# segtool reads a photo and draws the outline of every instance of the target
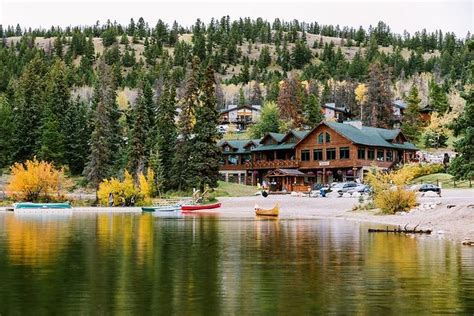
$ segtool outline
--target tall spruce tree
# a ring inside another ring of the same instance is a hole
[[[429,100],[433,109],[442,114],[448,111],[449,109],[449,104],[447,95],[443,89],[443,87],[439,85],[435,82],[434,81],[430,83],[429,96]]]
[[[196,123],[193,129],[194,138],[192,140],[192,151],[190,159],[193,165],[194,177],[194,185],[204,192],[206,187],[213,188],[217,187],[219,171],[219,162],[221,153],[216,144],[222,136],[218,131],[217,127],[219,123],[219,113],[216,106],[215,89],[215,80],[213,66],[208,66],[205,72],[203,84],[201,89],[200,104],[196,111]]]
[[[119,161],[121,150],[121,135],[120,126],[118,121],[120,116],[116,102],[116,94],[111,71],[102,59],[99,64],[98,75],[98,80],[94,88],[94,120],[90,143],[90,153],[84,173],[90,184],[96,187],[104,179],[109,177],[113,174],[115,162]]]
[[[185,93],[181,103],[178,124],[178,138],[175,153],[173,167],[173,185],[179,190],[185,190],[191,188],[193,184],[191,177],[192,171],[192,165],[189,160],[192,152],[191,140],[193,135],[193,127],[195,123],[195,112],[199,104],[199,88],[198,81],[199,71],[198,67],[200,62],[199,58],[193,57],[192,68],[186,82]]]
[[[64,119],[67,111],[70,106],[70,88],[67,79],[67,72],[66,65],[61,60],[57,59],[48,73],[46,77],[46,84],[44,98],[45,101],[42,122],[40,129],[41,134],[40,139],[41,143],[38,154],[39,158],[59,164],[65,164],[64,156],[65,148],[65,130],[66,126]]]
[[[298,128],[302,127],[303,123],[303,110],[302,89],[301,83],[298,78],[294,77],[285,79],[283,83],[280,88],[277,102],[280,114],[280,117],[284,120],[289,122],[291,127]]]
[[[173,164],[175,154],[177,138],[177,131],[175,122],[176,112],[176,88],[173,79],[167,79],[164,86],[162,94],[159,100],[157,108],[156,123],[157,129],[155,150],[154,148],[155,160],[154,169],[158,179],[159,173],[164,181],[159,185],[160,190],[167,190],[172,188],[172,184]]]
[[[23,161],[32,157],[37,154],[40,144],[39,140],[41,135],[40,129],[44,107],[45,76],[47,72],[46,64],[40,56],[36,55],[26,66],[20,78],[14,88],[14,106],[15,108],[13,116],[14,126],[15,130],[13,135],[14,161]]]
[[[147,149],[148,136],[150,125],[146,96],[144,94],[144,87],[146,84],[146,79],[142,77],[136,101],[132,111],[132,126],[130,134],[129,149],[129,160],[128,167],[132,175],[136,178],[139,173],[143,173],[146,168],[149,153]]]
[[[410,91],[409,95],[406,100],[408,105],[403,117],[402,130],[405,136],[410,140],[416,142],[418,141],[421,135],[422,125],[420,118],[420,105],[421,99],[420,99],[417,87],[413,85]]]
[[[317,94],[310,94],[307,99],[307,103],[305,107],[305,125],[310,128],[313,128],[325,119],[323,118],[325,118],[321,108],[319,98]]]
[[[71,174],[78,175],[83,172],[89,153],[89,145],[88,143],[91,136],[91,132],[89,124],[89,109],[88,105],[81,101],[78,99],[70,103],[70,105],[65,114],[64,119],[64,161],[69,167]]]
[[[474,128],[473,124],[474,120],[474,90],[472,87],[462,96],[466,99],[466,103],[463,114],[455,121],[452,127],[454,131],[454,135],[460,138],[455,142],[454,147],[457,153],[456,157],[451,161],[450,172],[458,179],[472,180],[474,177]],[[474,64],[471,64],[471,69],[474,74]]]
[[[14,132],[13,110],[8,100],[6,95],[0,93],[0,149],[0,170],[5,167],[9,166],[12,162],[13,145],[12,140]]]
[[[367,101],[362,109],[362,113],[363,123],[370,126],[384,128],[393,128],[394,115],[392,100],[392,94],[390,88],[390,76],[388,70],[382,68],[381,63],[377,62],[371,65],[368,84]]]

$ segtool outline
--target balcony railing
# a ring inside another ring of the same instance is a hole
[[[274,160],[270,161],[258,160],[259,161],[247,162],[246,164],[246,168],[249,169],[265,169],[284,168],[298,168],[300,164],[299,165],[299,160]]]

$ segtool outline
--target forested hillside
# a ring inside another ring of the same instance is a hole
[[[346,106],[356,116],[361,116],[366,124],[389,127],[393,120],[387,109],[393,99],[405,99],[411,108],[404,128],[414,141],[423,141],[429,146],[445,146],[450,132],[447,127],[456,117],[462,114],[465,103],[461,96],[472,82],[472,71],[469,66],[473,59],[471,34],[462,39],[443,31],[394,34],[383,21],[368,29],[323,25],[315,23],[254,20],[247,18],[231,21],[228,16],[207,23],[197,20],[193,26],[169,25],[160,20],[153,26],[141,18],[126,25],[109,22],[90,26],[42,29],[24,29],[20,26],[0,26],[0,168],[36,156],[68,167],[72,174],[85,174],[89,182],[96,184],[102,179],[129,169],[135,174],[152,167],[161,178],[172,179],[167,188],[186,188],[215,183],[216,179],[205,179],[203,183],[189,183],[190,175],[198,176],[214,170],[216,154],[207,144],[220,138],[210,132],[217,123],[217,110],[230,103],[257,104],[276,102],[280,117],[288,123],[277,128],[299,128],[310,127],[321,119],[316,114],[322,102],[331,102]],[[422,107],[431,107],[435,112],[430,126],[420,126],[417,117]],[[178,124],[173,119],[179,116]]]

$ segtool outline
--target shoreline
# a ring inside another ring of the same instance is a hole
[[[200,211],[200,214],[215,214],[223,218],[255,218],[254,209],[255,203],[264,208],[271,208],[277,202],[281,204],[280,219],[332,219],[347,220],[382,225],[398,226],[412,228],[419,224],[418,229],[432,229],[431,236],[442,238],[458,242],[468,239],[474,242],[474,189],[445,189],[442,197],[419,197],[420,204],[430,204],[432,208],[418,209],[405,214],[387,215],[380,215],[373,211],[352,211],[352,207],[358,203],[358,198],[325,198],[293,197],[289,195],[270,195],[266,198],[259,196],[233,197],[223,197],[218,199],[222,202],[222,207],[216,210]],[[141,213],[141,207],[76,207],[72,209],[72,214],[91,213]],[[7,213],[6,208],[2,207],[0,212]],[[447,209],[448,204],[456,206]]]

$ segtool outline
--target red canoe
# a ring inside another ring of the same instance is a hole
[[[196,205],[185,205],[181,206],[181,210],[184,211],[191,211],[200,210],[213,209],[221,207],[221,203],[214,203],[214,204]]]

